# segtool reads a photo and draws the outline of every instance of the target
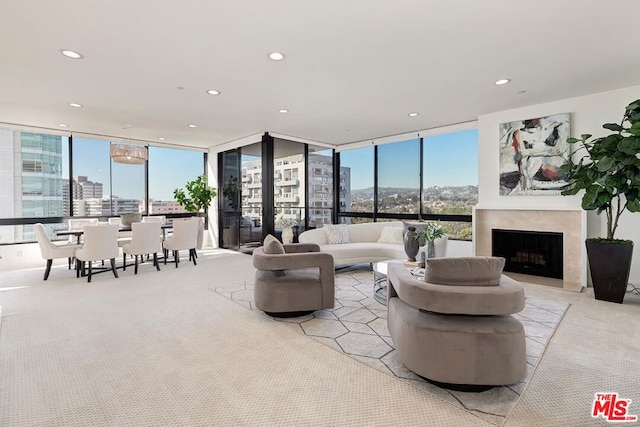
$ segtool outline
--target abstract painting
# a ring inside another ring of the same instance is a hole
[[[559,177],[559,168],[568,161],[570,154],[569,145],[566,140],[569,136],[569,113],[517,121],[501,124],[499,133],[500,151],[500,195],[558,195],[566,182]]]

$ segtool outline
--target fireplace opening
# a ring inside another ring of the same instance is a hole
[[[563,238],[562,233],[549,232],[527,231],[492,229],[492,255],[506,258],[504,271],[559,279],[563,279]]]

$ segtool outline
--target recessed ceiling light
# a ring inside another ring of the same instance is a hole
[[[278,112],[281,113],[287,113],[290,111],[286,109],[279,109]]]
[[[416,112],[412,112],[407,115],[410,117],[415,117],[419,115],[420,114]]]
[[[506,84],[510,82],[510,79],[500,79],[495,82],[496,85],[502,85]]]
[[[212,89],[211,90],[207,90],[206,92],[211,95],[220,95],[220,92],[216,90]]]
[[[76,103],[69,103],[70,106],[77,108],[81,108],[82,106],[82,104]]]
[[[162,137],[158,137],[157,139],[161,141],[163,141],[167,138]]]
[[[64,123],[59,123],[58,126],[63,127],[69,127],[69,125]]]
[[[188,124],[187,126],[190,128],[195,128],[198,126],[194,124]]]
[[[69,58],[76,59],[81,59],[84,57],[83,54],[80,53],[72,50],[65,49],[61,49],[60,52],[65,56]]]
[[[285,57],[286,56],[282,53],[278,52],[273,52],[268,55],[271,60],[278,61],[283,60]]]

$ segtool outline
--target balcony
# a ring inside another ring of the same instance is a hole
[[[275,186],[298,186],[299,184],[299,180],[297,179],[286,179],[285,177],[285,179],[278,181],[275,182]]]
[[[285,195],[275,196],[275,198],[274,199],[276,203],[298,203],[300,198],[296,195],[283,194]]]

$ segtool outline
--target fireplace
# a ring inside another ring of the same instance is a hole
[[[492,255],[506,258],[504,271],[559,279],[563,279],[563,233],[555,232],[523,231],[515,230],[492,229]]]

